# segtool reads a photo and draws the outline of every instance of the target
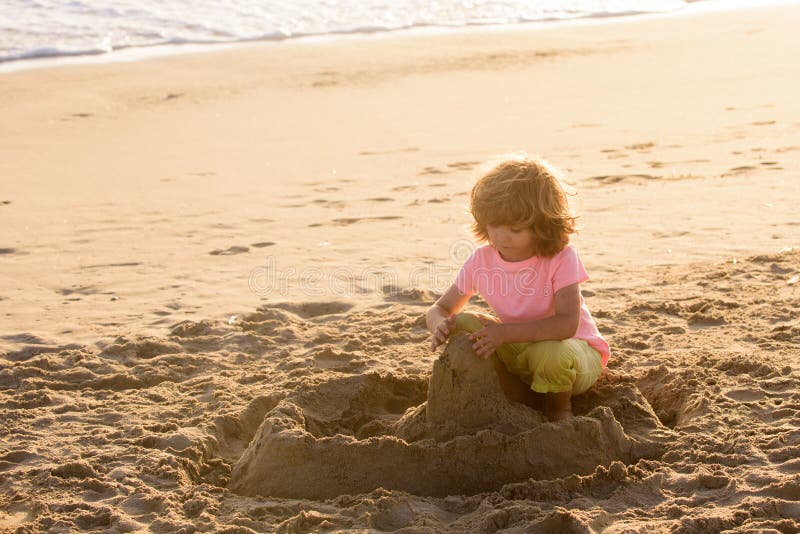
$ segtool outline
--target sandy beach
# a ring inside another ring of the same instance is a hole
[[[799,4],[700,14],[629,17],[614,21],[302,40],[135,61],[47,68],[0,74],[0,532],[64,532],[83,529],[110,532],[797,532],[800,528],[800,149]],[[487,161],[518,149],[542,156],[565,172],[581,231],[573,240],[591,277],[581,291],[612,351],[606,375],[575,403],[576,418],[554,424],[501,393],[490,365],[464,358],[463,338],[436,353],[429,351],[424,315],[475,245],[469,233],[468,190]],[[473,389],[450,387],[459,372]],[[486,399],[478,413],[467,408],[472,397]]]

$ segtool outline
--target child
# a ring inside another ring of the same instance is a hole
[[[432,334],[431,347],[433,351],[457,331],[468,331],[477,355],[486,359],[496,352],[508,370],[529,385],[533,391],[545,394],[545,414],[551,422],[571,417],[571,396],[587,391],[598,378],[610,355],[609,345],[599,332],[580,292],[580,284],[589,278],[575,249],[569,243],[569,235],[576,232],[575,217],[571,215],[565,192],[554,170],[541,160],[520,156],[501,162],[479,179],[471,191],[470,209],[474,219],[472,230],[479,242],[488,241],[487,245],[477,248],[463,265],[454,283],[427,312],[427,325]],[[469,312],[458,313],[477,291],[498,317]]]

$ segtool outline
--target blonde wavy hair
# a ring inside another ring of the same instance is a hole
[[[576,217],[571,213],[566,191],[559,177],[559,173],[544,160],[530,157],[524,154],[514,154],[497,164],[477,180],[470,194],[470,211],[474,219],[471,230],[479,242],[489,242],[487,226],[526,226],[534,233],[533,251],[536,256],[552,257],[568,245],[570,234],[577,233]]]

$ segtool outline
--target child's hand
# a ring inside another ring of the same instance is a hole
[[[455,329],[456,315],[452,313],[450,316],[440,321],[432,335],[431,346],[431,350],[434,351],[440,345],[446,341]]]
[[[477,355],[485,359],[489,357],[498,347],[504,343],[504,327],[498,321],[479,316],[479,320],[484,326],[482,329],[469,335],[469,339],[473,340],[473,348]]]

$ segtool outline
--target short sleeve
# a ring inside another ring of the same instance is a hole
[[[462,294],[471,296],[476,292],[474,272],[475,274],[477,260],[476,255],[477,251],[476,249],[464,263],[460,269],[456,277],[455,284]]]
[[[576,283],[581,283],[589,279],[588,275],[575,249],[568,245],[559,255],[552,276],[552,285],[554,293],[563,288]]]

